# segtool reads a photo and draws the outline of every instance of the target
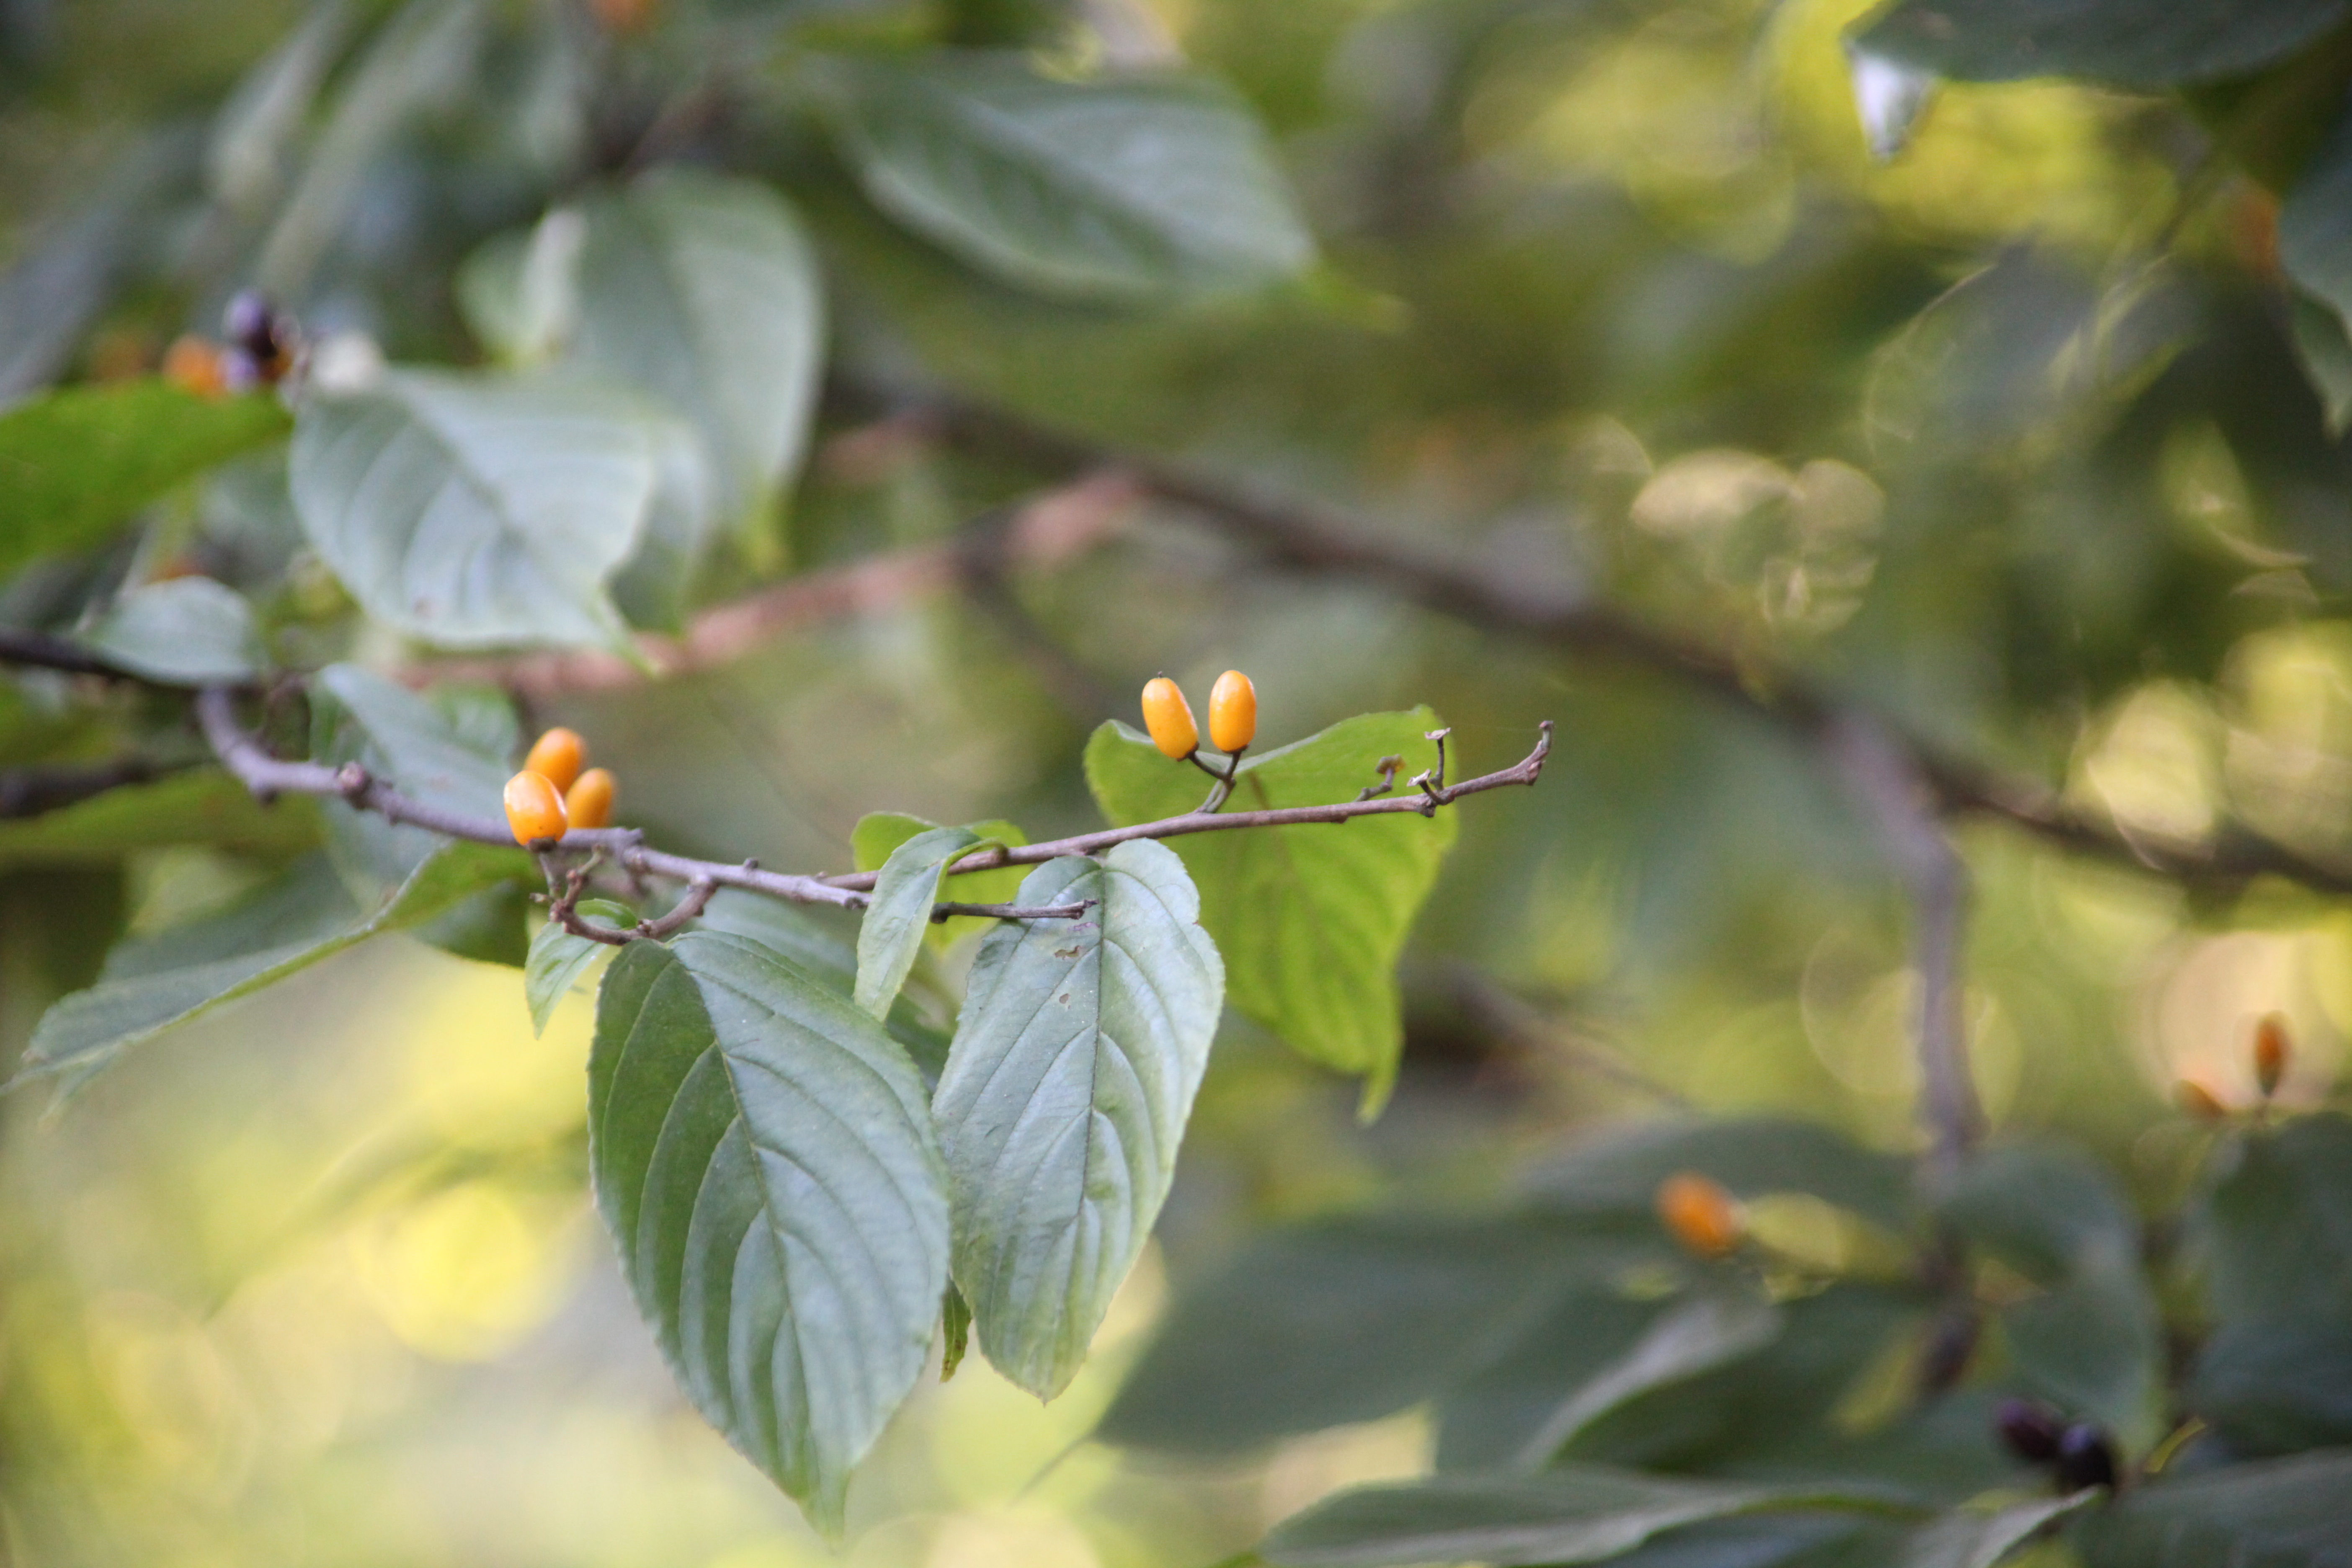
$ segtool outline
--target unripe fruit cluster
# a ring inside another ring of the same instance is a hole
[[[1148,732],[1157,748],[1170,759],[1181,761],[1194,755],[1200,746],[1200,731],[1189,703],[1175,681],[1159,676],[1144,685],[1140,703]],[[1254,741],[1256,726],[1256,698],[1250,678],[1239,670],[1226,670],[1216,681],[1211,694],[1209,740],[1217,750],[1230,755],[1238,754]]]
[[[559,839],[571,828],[600,828],[610,825],[616,787],[613,774],[602,767],[583,769],[587,749],[580,735],[567,728],[556,727],[542,733],[530,748],[522,770],[508,781],[503,796],[509,826],[518,842],[526,846],[541,845]]]

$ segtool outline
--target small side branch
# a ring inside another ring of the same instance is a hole
[[[1833,720],[1824,731],[1826,745],[1856,799],[1871,816],[1910,893],[1914,908],[1913,944],[1920,990],[1916,1043],[1922,1079],[1921,1114],[1930,1134],[1929,1170],[1940,1177],[1952,1174],[1982,1133],[1983,1120],[1969,1071],[1962,963],[1969,887],[1966,867],[1937,818],[1935,786],[1903,749],[1870,721],[1849,715]]]
[[[263,802],[289,793],[334,798],[397,824],[419,826],[451,838],[501,847],[513,847],[512,834],[504,823],[452,811],[408,797],[354,763],[337,768],[315,763],[285,761],[269,754],[236,720],[233,693],[214,687],[198,693],[197,715],[205,738],[223,765]],[[697,859],[650,847],[636,828],[573,829],[545,850],[601,855],[631,875],[686,883],[694,910],[677,922],[681,926],[719,887],[735,888],[791,902],[862,910],[870,889],[846,889],[817,878],[765,871],[748,862],[729,864]],[[1034,907],[1003,906],[1002,919],[1075,919],[1085,911],[1085,904]],[[569,929],[600,942],[614,933],[567,925]]]
[[[1137,838],[1161,839],[1204,832],[1345,822],[1358,817],[1402,813],[1426,815],[1464,796],[1498,788],[1537,784],[1552,742],[1553,722],[1542,721],[1538,742],[1528,756],[1511,767],[1451,785],[1424,784],[1421,795],[1359,799],[1319,805],[1242,812],[1195,811],[1178,816],[1015,847],[992,847],[962,858],[946,868],[952,875],[1018,865],[1040,864],[1064,856],[1091,855]],[[867,891],[875,885],[877,872],[829,876],[823,880],[835,889]]]

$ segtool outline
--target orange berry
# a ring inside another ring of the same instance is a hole
[[[656,9],[656,0],[592,0],[592,9],[598,23],[609,31],[624,34],[640,31],[650,24]]]
[[[2175,1084],[2174,1090],[2176,1102],[2184,1112],[2200,1120],[2212,1121],[2225,1120],[2230,1113],[2226,1105],[2211,1089],[2195,1079],[2183,1078]]]
[[[1253,683],[1245,674],[1237,670],[1228,670],[1217,679],[1211,696],[1210,731],[1213,743],[1220,751],[1231,755],[1244,749],[1254,740],[1256,725],[1256,700]]]
[[[1158,677],[1146,683],[1141,695],[1141,705],[1147,729],[1157,748],[1170,759],[1181,760],[1198,751],[1199,730],[1188,702],[1175,682],[1164,677]]]
[[[1718,1258],[1737,1248],[1746,1231],[1737,1201],[1726,1188],[1703,1174],[1685,1171],[1671,1176],[1658,1186],[1655,1202],[1663,1225],[1685,1249],[1701,1258]]]
[[[516,840],[526,847],[561,838],[567,830],[567,818],[562,797],[546,775],[527,769],[513,775],[505,786],[503,796],[506,814]]]
[[[2256,1081],[2265,1100],[2274,1095],[2284,1076],[2292,1056],[2292,1044],[2288,1023],[2284,1015],[2273,1012],[2262,1018],[2256,1026],[2252,1048]]]
[[[173,342],[164,357],[161,373],[167,381],[187,391],[207,397],[221,397],[229,391],[223,353],[221,346],[196,335],[184,335]]]
[[[558,727],[545,731],[534,743],[525,760],[524,769],[542,774],[560,792],[569,790],[581,773],[586,755],[586,749],[581,736],[567,728]]]
[[[599,767],[586,770],[571,786],[564,797],[565,812],[571,826],[583,828],[600,828],[610,826],[616,788],[614,777],[608,770]]]

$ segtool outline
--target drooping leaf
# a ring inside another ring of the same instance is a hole
[[[1017,897],[1029,905],[1094,900],[1083,918],[1004,923],[982,943],[933,1107],[955,1194],[955,1280],[971,1304],[981,1346],[993,1366],[1020,1386],[1049,1398],[1073,1377],[1114,1294],[1140,1252],[1164,1198],[1220,1014],[1225,976],[1183,866],[1164,845],[1136,839],[1098,860],[1063,857],[1026,877]]]
[[[446,372],[394,371],[368,391],[342,396],[314,395],[303,403],[292,450],[290,485],[307,537],[371,616],[423,640],[448,647],[618,644],[626,633],[606,587],[642,537],[660,478],[656,432],[632,400],[581,384],[493,380]]]
[[[1820,1123],[1777,1117],[1690,1118],[1668,1117],[1645,1121],[1584,1141],[1568,1153],[1538,1166],[1528,1184],[1538,1201],[1569,1213],[1652,1214],[1660,1184],[1681,1171],[1702,1173],[1745,1200],[1777,1193],[1803,1193],[1856,1214],[1900,1235],[1912,1230],[1917,1214],[1907,1162],[1864,1148]]]
[[[1666,1532],[1694,1524],[1758,1513],[1822,1511],[1903,1512],[1903,1501],[1870,1489],[1754,1486],[1669,1479],[1594,1466],[1563,1466],[1537,1478],[1443,1477],[1406,1485],[1362,1487],[1341,1492],[1278,1525],[1257,1550],[1269,1561],[1293,1568],[1369,1568],[1472,1561],[1498,1565],[1600,1563],[1617,1557]]]
[[[772,952],[741,937],[696,931],[669,944],[634,942],[614,963],[603,984],[590,1077],[591,1159],[600,1208],[637,1302],[687,1395],[711,1424],[803,1507],[821,1529],[838,1535],[848,1472],[921,1374],[947,1281],[949,1226],[943,1172],[914,1067],[872,1018]]]
[[[944,1294],[941,1306],[943,1343],[940,1377],[942,1383],[951,1380],[968,1352],[971,1317],[970,1306],[951,1281]]]
[[[1952,78],[1986,81],[2070,75],[2140,87],[2162,87],[2241,76],[2293,54],[2352,15],[2347,0],[1903,0],[1874,19],[1857,40],[1861,48]]]
[[[191,686],[242,683],[253,679],[268,663],[250,605],[236,592],[207,577],[192,576],[145,584],[123,595],[86,639],[112,662],[161,683]]]
[[[2090,1505],[2105,1495],[2095,1488],[2062,1497],[2015,1503],[1990,1512],[1957,1510],[1915,1531],[1902,1545],[1893,1568],[1995,1568],[2054,1522]]]
[[[320,815],[308,798],[285,798],[264,807],[240,782],[223,772],[207,769],[186,772],[148,784],[120,786],[95,797],[30,818],[0,822],[0,867],[34,864],[86,864],[120,860],[128,851],[200,843],[228,851],[281,858],[317,846],[320,830]]]
[[[366,177],[399,135],[434,110],[462,95],[469,85],[483,28],[482,0],[409,0],[364,44],[291,191],[283,204],[253,266],[260,286],[280,300],[305,295],[314,270],[342,232]]]
[[[1273,1232],[1244,1246],[1223,1269],[1180,1293],[1095,1433],[1106,1442],[1179,1452],[1238,1453],[1291,1435],[1383,1416],[1453,1390],[1506,1352],[1537,1324],[1565,1310],[1574,1316],[1580,1347],[1613,1332],[1602,1321],[1626,1317],[1629,1342],[1656,1310],[1616,1298],[1611,1283],[1630,1264],[1659,1256],[1649,1237],[1541,1217],[1467,1217],[1441,1221],[1399,1216],[1328,1220]]]
[[[60,1078],[69,1092],[135,1045],[304,969],[374,935],[415,927],[466,899],[529,868],[520,852],[448,841],[374,910],[362,910],[322,858],[310,857],[227,910],[125,943],[110,954],[97,985],[62,999],[42,1017],[19,1070],[19,1078]]]
[[[2352,1325],[2339,1320],[2247,1319],[2224,1322],[2202,1348],[2183,1401],[2189,1409],[2215,1428],[2239,1453],[2278,1454],[2352,1444]]]
[[[2221,1468],[2198,1474],[2163,1478],[2131,1490],[2110,1506],[2085,1514],[2071,1531],[2071,1539],[2087,1568],[2206,1568],[2210,1564],[2248,1564],[2266,1568],[2344,1568],[2352,1563],[2352,1452],[2339,1449]]]
[[[1516,1456],[1518,1469],[1539,1469],[1581,1433],[1632,1401],[1733,1363],[1769,1343],[1781,1330],[1781,1318],[1769,1303],[1742,1292],[1706,1290],[1660,1314],[1624,1352],[1599,1368],[1557,1405]]]
[[[1393,970],[1411,925],[1459,827],[1451,810],[1430,818],[1408,812],[1327,824],[1183,836],[1170,841],[1200,888],[1203,921],[1226,957],[1233,1004],[1317,1062],[1366,1077],[1366,1109],[1378,1108],[1392,1081],[1402,1040],[1402,1006]],[[1381,760],[1400,754],[1406,777],[1436,760],[1426,735],[1438,722],[1426,708],[1350,719],[1304,741],[1242,762],[1229,811],[1321,805],[1352,800],[1378,780]],[[1086,751],[1086,770],[1096,800],[1113,823],[1124,826],[1179,815],[1199,808],[1205,792],[1200,773],[1162,756],[1145,736],[1116,721],[1097,728]]]
[[[1939,1205],[1941,1215],[1966,1239],[2028,1276],[2043,1292],[2002,1308],[1997,1316],[2023,1378],[2038,1393],[2068,1412],[2095,1419],[2134,1447],[2146,1447],[2157,1436],[2162,1367],[2162,1324],[2139,1258],[2139,1226],[2127,1201],[2105,1169],[2079,1152],[2052,1145],[2012,1144],[1984,1151],[1958,1176]]]
[[[2290,326],[2297,354],[2319,399],[2330,437],[2340,437],[2352,418],[2352,331],[2336,309],[2297,288],[2289,300]]]
[[[683,416],[700,434],[718,480],[717,515],[727,520],[756,520],[773,491],[795,474],[805,452],[824,354],[824,314],[821,276],[813,249],[784,200],[763,184],[683,171],[662,171],[583,205],[567,361],[588,371],[631,385]]]
[[[947,863],[979,845],[979,837],[967,828],[931,828],[905,840],[893,850],[882,867],[860,927],[856,1002],[875,1017],[886,1017],[920,950]]]
[[[0,413],[0,579],[38,556],[94,547],[145,503],[227,458],[283,437],[290,426],[284,409],[271,397],[257,395],[210,400],[159,380],[148,379],[57,390]]]
[[[2225,1321],[2298,1320],[2318,1323],[2341,1321],[2347,1300],[2352,1300],[2352,1121],[2333,1112],[2297,1118],[2273,1131],[2251,1133],[2216,1145],[2208,1173],[2206,1189],[2191,1215],[2205,1259],[2208,1288],[2214,1312]]]
[[[501,693],[449,684],[421,694],[357,666],[338,664],[319,671],[310,683],[313,756],[329,764],[357,763],[423,804],[496,822],[502,820],[501,791],[519,742],[511,705]],[[398,882],[436,850],[442,839],[421,827],[396,826],[336,800],[322,804],[338,867],[363,895],[374,884]]]
[[[860,817],[852,833],[853,858],[857,870],[878,870],[905,840],[942,825],[901,813],[871,813]],[[943,883],[942,898],[968,903],[1013,903],[1028,867],[1008,866],[993,869],[965,873]],[[982,917],[955,916],[929,926],[927,935],[935,949],[945,950],[965,938],[994,929],[996,922]],[[1026,845],[1029,839],[1018,826],[1002,818],[965,825],[981,843],[1015,847]]]
[[[549,919],[532,937],[525,964],[525,995],[536,1034],[541,1034],[557,1004],[574,988],[580,979],[599,954],[610,946],[573,933],[556,921]],[[617,931],[635,925],[638,917],[627,906],[605,900],[587,899],[575,905],[577,914],[586,921]]]
[[[1001,280],[1055,297],[1124,301],[1253,288],[1298,274],[1314,259],[1314,244],[1286,192],[1258,125],[1235,98],[1194,79],[1128,77],[1082,83],[1046,79],[1014,56],[939,52],[910,64],[871,59],[831,61],[821,83],[838,142],[872,201],[895,218]]]
[[[854,930],[842,923],[848,918],[840,911],[808,909],[736,889],[722,889],[712,899],[698,923],[701,928],[746,937],[782,955],[806,974],[846,999],[854,998],[857,964]],[[948,1033],[933,1025],[913,1000],[902,991],[885,1023],[887,1031],[909,1055],[929,1088],[935,1085],[945,1063],[950,1039]]]

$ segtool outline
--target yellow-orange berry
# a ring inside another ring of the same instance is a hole
[[[609,771],[600,767],[584,771],[566,793],[564,799],[565,812],[571,826],[583,828],[601,828],[610,825],[615,795],[615,780]]]
[[[568,728],[557,727],[545,731],[534,743],[525,760],[524,768],[546,777],[559,792],[569,790],[580,774],[585,760],[586,749],[581,737]]]
[[[2252,1051],[2256,1082],[2265,1099],[2274,1095],[2284,1076],[2292,1056],[2292,1044],[2288,1023],[2283,1014],[2272,1013],[2262,1018],[2256,1026]]]
[[[598,23],[611,32],[625,34],[640,31],[652,23],[656,8],[656,0],[592,0],[592,10]]]
[[[1705,1175],[1685,1171],[1670,1177],[1659,1185],[1654,1202],[1664,1226],[1685,1248],[1701,1258],[1721,1258],[1737,1248],[1746,1231],[1738,1203],[1726,1188]]]
[[[2183,1111],[2200,1120],[2212,1121],[2223,1121],[2229,1114],[2226,1105],[2211,1089],[2195,1079],[2184,1078],[2176,1083],[2174,1090],[2176,1102]]]
[[[1171,679],[1159,676],[1147,683],[1141,693],[1141,705],[1147,729],[1157,748],[1170,759],[1181,760],[1192,754],[1198,748],[1199,733],[1195,719],[1182,692]]]
[[[224,355],[220,345],[195,335],[184,335],[173,342],[164,355],[162,369],[163,378],[185,390],[207,397],[223,397],[228,389]]]
[[[1230,755],[1245,748],[1254,740],[1256,725],[1256,700],[1253,683],[1244,672],[1230,669],[1219,677],[1213,689],[1210,706],[1210,736],[1216,749]]]
[[[528,769],[512,776],[505,786],[503,796],[505,812],[517,842],[525,846],[562,837],[568,827],[563,798],[547,776]]]

